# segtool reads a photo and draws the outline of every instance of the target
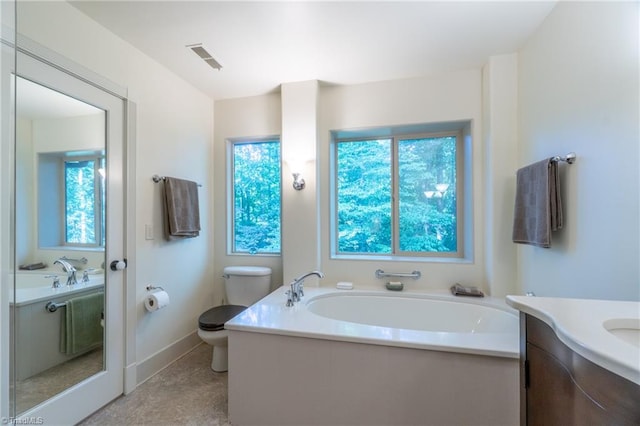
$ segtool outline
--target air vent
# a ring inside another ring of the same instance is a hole
[[[210,66],[215,69],[220,70],[222,67],[212,56],[201,44],[194,44],[185,46],[190,49],[206,62]]]

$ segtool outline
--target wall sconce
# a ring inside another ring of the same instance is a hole
[[[296,172],[295,171],[292,175],[294,179],[293,182],[293,188],[296,190],[301,190],[305,188],[305,181],[304,179],[300,177],[300,173]]]

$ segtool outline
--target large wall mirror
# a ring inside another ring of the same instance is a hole
[[[106,111],[29,80],[18,75],[16,82],[16,164],[15,199],[16,203],[14,337],[14,413],[23,413],[104,369],[104,308],[106,129]]]

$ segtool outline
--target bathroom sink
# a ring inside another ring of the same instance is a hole
[[[637,347],[640,347],[640,318],[617,318],[615,319],[610,319],[603,322],[604,328],[611,334],[620,339]]]

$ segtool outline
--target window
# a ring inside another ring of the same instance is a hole
[[[104,153],[99,151],[70,151],[58,153],[38,153],[38,243],[40,247],[67,247],[99,248],[105,246],[105,182],[104,178],[105,160]]]
[[[377,129],[355,132],[343,131],[334,133],[333,167],[335,172],[334,199],[334,255],[394,256],[401,257],[463,257],[461,228],[463,221],[461,205],[462,169],[461,164],[463,141],[462,128],[435,132],[425,132],[426,126],[419,126]],[[424,130],[419,133],[406,134],[408,130]]]
[[[279,254],[281,249],[281,187],[280,144],[279,139],[271,138],[263,140],[236,140],[231,142],[231,155],[232,187],[230,192],[232,197],[231,227],[231,253],[261,254]]]
[[[104,171],[104,156],[79,159],[64,158],[64,166],[64,188],[65,245],[83,245],[104,246],[104,202],[105,188],[104,179],[100,170]]]

